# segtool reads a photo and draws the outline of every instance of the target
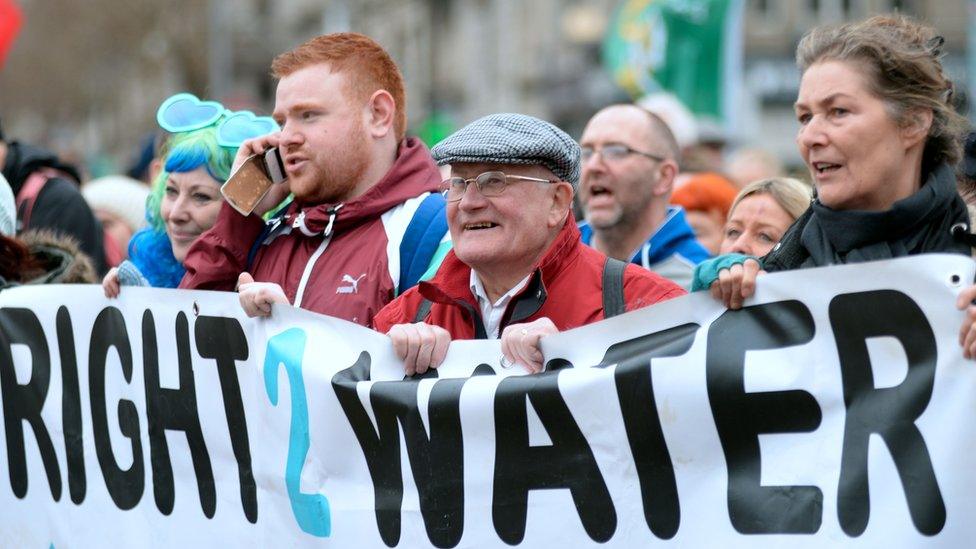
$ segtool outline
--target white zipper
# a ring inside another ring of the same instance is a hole
[[[324,237],[322,242],[310,258],[305,267],[297,290],[294,305],[296,308],[301,307],[304,292],[314,266],[319,257],[323,254],[331,240],[332,234]]]

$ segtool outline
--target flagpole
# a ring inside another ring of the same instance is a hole
[[[741,121],[744,66],[744,30],[745,2],[741,0],[729,0],[726,13],[726,23],[724,31],[723,60],[723,86],[721,110],[725,133],[730,138],[735,138],[741,129]],[[976,0],[968,0],[975,3]]]

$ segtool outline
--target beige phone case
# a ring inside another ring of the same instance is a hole
[[[272,187],[273,183],[263,169],[263,156],[259,154],[250,156],[228,179],[221,187],[220,191],[230,205],[244,216],[250,215],[256,206]]]

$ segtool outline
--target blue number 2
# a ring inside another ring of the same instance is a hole
[[[328,499],[320,494],[302,493],[300,487],[301,472],[310,446],[309,431],[308,409],[302,372],[302,360],[307,336],[302,329],[292,328],[272,338],[268,341],[264,370],[264,379],[268,395],[272,405],[278,406],[278,366],[283,365],[289,379],[292,407],[289,445],[286,468],[285,479],[290,502],[296,521],[304,532],[319,537],[329,537],[331,530],[331,519]]]

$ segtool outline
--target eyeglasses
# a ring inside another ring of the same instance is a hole
[[[245,140],[275,132],[280,130],[278,125],[271,117],[259,117],[248,111],[230,111],[217,101],[202,101],[191,93],[179,93],[165,100],[160,106],[157,112],[157,121],[161,128],[171,133],[189,132],[216,124],[218,145],[237,149]]]
[[[610,144],[598,148],[586,146],[581,148],[581,161],[586,162],[596,154],[600,154],[605,161],[612,162],[622,160],[632,154],[638,154],[659,162],[666,161],[664,157],[636,150],[622,144]]]
[[[454,177],[444,180],[441,185],[441,191],[447,201],[452,202],[461,200],[469,183],[475,183],[480,194],[486,197],[493,197],[502,194],[510,184],[510,180],[518,180],[542,183],[558,183],[558,181],[515,175],[509,175],[499,171],[490,171],[482,173],[475,178],[468,178]]]

